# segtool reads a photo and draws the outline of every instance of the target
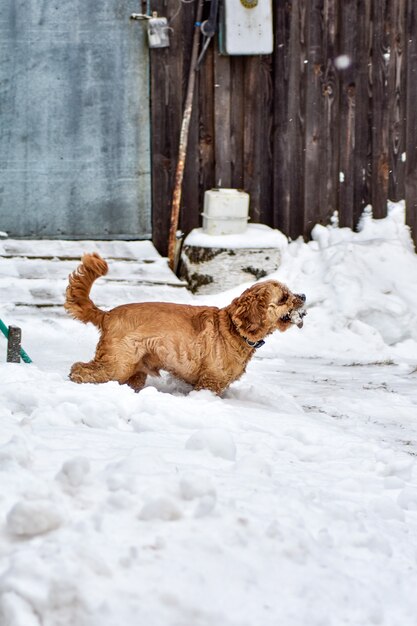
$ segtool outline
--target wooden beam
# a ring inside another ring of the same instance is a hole
[[[372,92],[370,65],[371,64],[372,38],[371,18],[372,0],[363,0],[358,3],[357,24],[356,55],[356,67],[355,71],[356,87],[355,112],[356,119],[355,128],[355,148],[353,192],[352,221],[353,227],[356,227],[365,206],[371,203],[371,190],[372,156],[371,150],[372,138],[372,128],[370,123],[372,112],[371,90]]]
[[[340,7],[340,57],[349,64],[345,67],[339,65],[340,79],[340,150],[339,173],[339,222],[341,226],[354,228],[353,216],[354,198],[355,128],[356,120],[355,116],[356,104],[356,73],[355,69],[356,61],[357,27],[357,7],[356,0],[344,0]]]
[[[304,227],[304,161],[303,156],[304,138],[304,83],[306,52],[305,47],[305,28],[306,0],[291,0],[291,14],[289,48],[289,69],[287,123],[288,127],[287,136],[288,166],[286,188],[289,216],[289,236],[294,239],[301,234],[308,235]]]
[[[230,59],[231,64],[230,101],[230,143],[231,165],[231,187],[239,189],[244,189],[244,123],[245,99],[244,95],[245,75],[246,59],[242,56],[235,56]]]
[[[406,0],[391,0],[390,25],[390,53],[388,83],[389,113],[389,180],[388,197],[395,202],[405,198],[405,162],[403,157],[406,149],[405,143],[406,139],[406,45]]]
[[[250,194],[250,212],[252,221],[258,224],[261,220],[261,188],[262,170],[268,167],[268,151],[263,150],[263,134],[261,130],[261,121],[265,114],[264,101],[264,94],[267,89],[262,68],[262,58],[258,56],[249,56],[246,61],[245,70],[244,109],[243,151],[244,173],[244,190]]]
[[[214,167],[214,144],[215,138],[214,115],[214,59],[215,49],[213,41],[207,51],[204,63],[199,71],[198,84],[199,110],[200,115],[199,120],[199,155],[200,169],[198,178],[199,184],[199,193],[198,197],[199,205],[202,211],[204,200],[204,192],[215,186]]]
[[[214,59],[214,116],[215,138],[214,155],[215,159],[214,168],[214,178],[216,187],[231,187],[232,173],[231,161],[232,160],[230,134],[231,120],[231,107],[230,103],[231,93],[231,57],[220,55],[217,49]]]
[[[322,108],[320,132],[321,142],[319,164],[319,210],[317,222],[324,224],[328,222],[332,214],[336,211],[338,203],[339,141],[339,86],[338,75],[335,62],[338,52],[338,42],[337,38],[338,32],[338,10],[339,4],[338,0],[324,0],[323,11],[323,75],[321,79],[322,97]]]
[[[388,24],[388,0],[379,0],[373,3],[372,58],[372,206],[374,218],[382,218],[386,216],[387,210],[389,172],[388,157],[388,138],[389,122],[388,91],[386,87],[388,79],[388,57],[389,51]]]
[[[323,55],[323,22],[322,17],[324,5],[323,0],[312,0],[307,6],[306,23],[306,33],[307,37],[306,46],[306,83],[304,157],[304,233],[307,237],[321,215],[320,179],[321,150],[323,145],[322,124],[322,112],[323,108],[322,87],[324,60]]]
[[[414,243],[417,249],[417,105],[417,8],[414,0],[408,0],[407,7],[407,105],[406,148],[406,180],[405,189],[406,211],[406,223],[409,225]]]
[[[288,189],[289,183],[288,134],[288,92],[289,70],[289,33],[292,13],[290,3],[279,2],[275,4],[274,17],[274,32],[273,79],[273,100],[274,104],[273,111],[273,142],[272,171],[273,181],[272,195],[273,216],[270,224],[287,234],[290,230],[290,206]]]

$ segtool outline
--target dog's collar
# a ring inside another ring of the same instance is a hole
[[[242,336],[242,337],[247,344],[252,348],[257,349],[261,347],[265,344],[265,341],[264,340],[252,341],[247,338]]]
[[[233,320],[231,318],[231,322],[235,329],[235,330],[239,336],[243,339],[248,346],[254,349],[257,349],[261,347],[265,344],[265,340],[252,341],[247,338],[240,333],[239,330]]]

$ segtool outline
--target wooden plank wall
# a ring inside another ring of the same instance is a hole
[[[280,229],[292,239],[303,235],[307,240],[315,223],[327,224],[337,210],[340,225],[355,228],[364,206],[372,204],[375,218],[386,216],[387,199],[407,201],[407,221],[417,242],[417,10],[414,0],[273,0],[274,53],[266,56],[220,56],[216,40],[211,43],[197,77],[183,188],[180,227],[186,233],[201,224],[204,191],[215,186],[242,188],[251,195],[251,219]],[[169,18],[171,47],[151,50],[153,237],[157,250],[166,255],[172,194],[183,105],[188,76],[196,7],[196,1],[151,0],[151,9]]]

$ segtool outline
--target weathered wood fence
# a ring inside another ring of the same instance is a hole
[[[251,195],[251,220],[278,228],[292,238],[302,235],[307,239],[315,223],[327,223],[336,210],[341,226],[355,227],[364,206],[372,203],[374,218],[386,216],[387,199],[406,199],[407,222],[417,243],[417,0],[274,0],[274,53],[267,56],[220,56],[215,42],[211,44],[197,77],[183,188],[180,226],[185,233],[200,225],[204,190],[217,186],[242,188]],[[169,18],[172,29],[170,48],[151,50],[151,71],[154,243],[163,254],[167,249],[171,202],[184,98],[188,75],[196,2],[181,3],[170,0],[152,0],[150,8]]]

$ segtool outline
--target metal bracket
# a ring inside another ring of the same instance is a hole
[[[151,19],[152,16],[146,14],[138,13],[133,13],[130,15],[130,19],[137,20],[147,20]]]
[[[196,66],[196,70],[198,71],[202,62],[208,47],[215,33],[217,28],[218,0],[211,0],[210,14],[208,19],[202,22],[200,29],[204,37],[204,42],[199,56],[197,62]]]

